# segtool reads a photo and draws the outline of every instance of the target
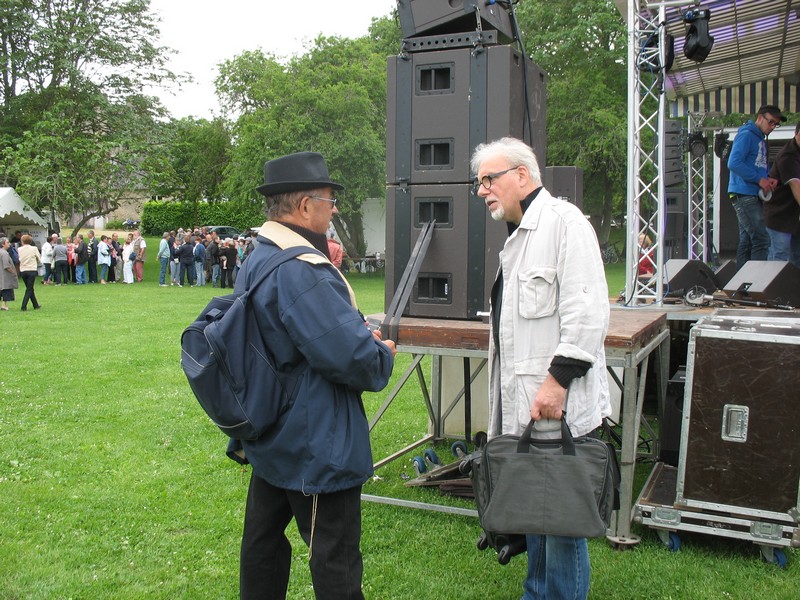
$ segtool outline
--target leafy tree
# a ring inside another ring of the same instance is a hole
[[[153,117],[164,114],[156,100],[141,93],[145,85],[161,84],[175,77],[164,68],[167,50],[154,44],[158,33],[155,17],[149,13],[149,0],[4,0],[0,5],[0,182],[16,187],[34,208],[54,214],[85,213],[85,220],[113,211],[124,196],[141,186],[148,150],[154,139]]]
[[[386,56],[376,51],[376,45],[368,36],[354,40],[334,37],[318,37],[305,55],[293,57],[283,64],[274,56],[258,51],[246,52],[222,64],[216,85],[223,107],[240,114],[234,127],[236,143],[226,174],[225,188],[229,197],[258,202],[262,200],[254,190],[260,181],[264,160],[305,149],[324,154],[332,177],[348,187],[333,223],[350,256],[361,256],[366,250],[360,206],[366,198],[383,196],[385,174],[385,132]]]
[[[232,144],[228,123],[220,117],[211,121],[204,119],[195,120],[192,117],[169,122],[163,128],[165,138],[160,148],[165,166],[157,166],[152,169],[153,181],[148,187],[156,194],[194,203],[195,207],[193,224],[198,226],[197,215],[197,203],[201,201],[217,201],[223,199],[222,187],[224,171],[228,163]]]
[[[600,224],[599,236],[602,241],[607,240],[611,217],[624,206],[627,156],[627,101],[626,28],[612,0],[582,0],[577,2],[564,0],[527,0],[516,9],[524,42],[534,61],[548,73],[547,100],[548,162],[554,165],[576,165],[584,170],[584,200],[586,208]]]

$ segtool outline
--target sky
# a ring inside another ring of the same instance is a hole
[[[195,81],[169,92],[152,90],[176,119],[190,116],[209,119],[221,112],[212,88],[218,63],[234,57],[245,50],[261,49],[279,56],[289,56],[303,52],[305,42],[309,43],[319,35],[355,38],[367,34],[372,18],[387,16],[396,6],[396,0],[367,0],[357,3],[339,2],[335,0],[226,0],[151,0],[151,11],[160,17],[161,44],[177,51],[170,60],[168,68],[177,73],[190,73]]]

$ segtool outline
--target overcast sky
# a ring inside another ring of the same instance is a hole
[[[151,0],[151,10],[160,17],[161,44],[177,50],[170,63],[171,71],[191,73],[195,80],[193,84],[186,84],[173,95],[165,92],[155,92],[174,117],[210,118],[220,112],[213,90],[213,81],[217,72],[216,65],[224,60],[232,58],[245,50],[262,49],[280,56],[289,56],[302,52],[305,44],[320,34],[353,38],[365,35],[373,17],[387,16],[396,5],[396,0],[366,0],[362,2],[340,2],[335,0],[173,0]]]

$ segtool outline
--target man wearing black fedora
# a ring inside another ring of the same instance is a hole
[[[243,264],[235,285],[236,292],[250,288],[266,261],[288,247],[307,246],[309,252],[278,266],[253,293],[251,300],[262,333],[279,369],[297,376],[289,407],[277,423],[257,440],[242,441],[237,453],[253,466],[246,506],[240,565],[240,595],[242,599],[287,597],[292,548],[284,532],[293,517],[306,544],[316,599],[360,599],[363,564],[360,550],[362,485],[373,473],[368,424],[361,398],[361,391],[380,391],[389,382],[396,350],[392,341],[381,341],[379,332],[371,332],[357,308],[351,287],[329,260],[326,233],[336,209],[336,193],[344,187],[331,180],[323,157],[318,153],[302,152],[267,161],[264,168],[264,184],[257,188],[267,199],[268,220],[259,230],[258,245]]]

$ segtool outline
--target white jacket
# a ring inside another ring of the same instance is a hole
[[[505,433],[520,434],[530,420],[530,410],[534,397],[545,378],[554,355],[581,360],[593,364],[585,376],[575,379],[570,386],[567,407],[567,419],[573,436],[584,435],[600,425],[602,418],[611,414],[604,351],[604,344],[609,318],[608,290],[598,244],[593,228],[578,208],[564,201],[554,198],[543,188],[526,211],[518,228],[506,241],[500,257],[503,285],[499,331],[499,348],[495,348],[493,333],[490,337],[489,362],[490,391],[489,436]]]

